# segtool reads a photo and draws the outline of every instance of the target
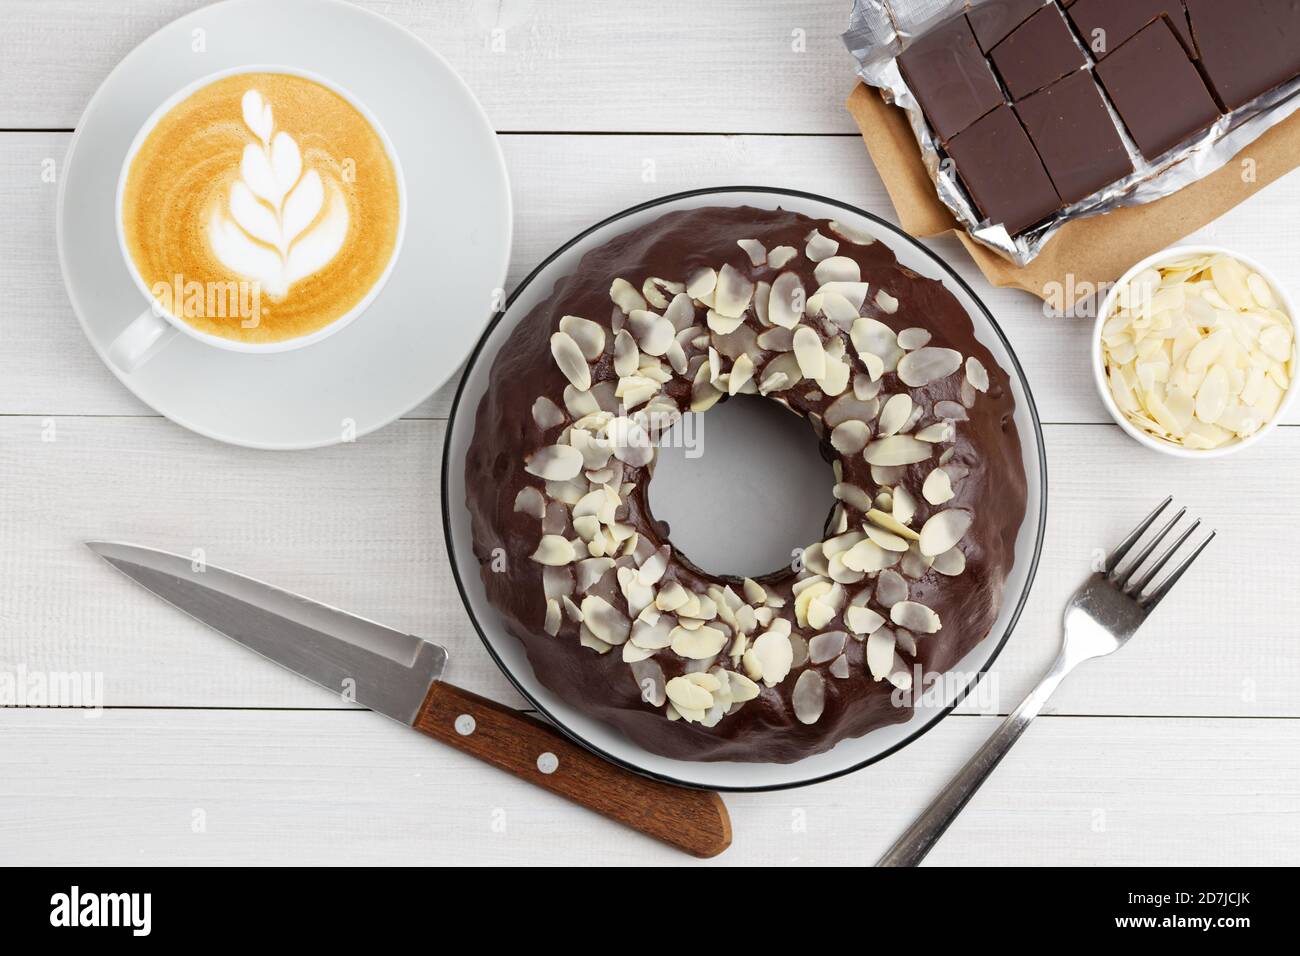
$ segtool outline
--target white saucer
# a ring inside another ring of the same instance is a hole
[[[460,77],[418,37],[380,16],[336,0],[229,0],[182,17],[159,30],[123,59],[95,94],[81,119],[65,160],[57,213],[57,234],[63,275],[73,307],[91,344],[128,389],[161,414],[198,433],[233,444],[272,449],[319,447],[358,437],[389,423],[424,400],[456,371],[499,305],[510,253],[511,203],[504,161],[490,122]],[[405,173],[408,214],[403,250],[384,289],[363,315],[328,339],[291,352],[247,354],[221,350],[179,334],[134,372],[125,373],[106,360],[107,345],[148,305],[132,282],[115,238],[114,199],[119,170],[135,132],[165,98],[194,79],[236,66],[272,62],[311,71],[336,81],[372,110],[394,145]]]

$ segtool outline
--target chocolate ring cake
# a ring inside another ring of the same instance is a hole
[[[515,328],[494,361],[465,466],[473,544],[488,599],[524,646],[537,677],[547,688],[656,753],[682,759],[791,762],[909,716],[914,675],[948,670],[989,633],[998,613],[1026,506],[1026,485],[1008,375],[978,341],[966,310],[942,284],[901,267],[889,247],[839,222],[746,206],[674,211],[587,254]],[[808,543],[795,564],[751,580],[700,569],[678,550],[647,504],[657,438],[688,413],[700,413],[736,394],[764,395],[808,421],[834,473],[834,501],[822,540]]]

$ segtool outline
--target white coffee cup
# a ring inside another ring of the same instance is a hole
[[[312,72],[282,65],[250,64],[213,73],[195,80],[175,92],[156,108],[137,133],[124,159],[118,181],[114,210],[118,245],[130,276],[150,305],[123,329],[109,346],[107,354],[112,362],[124,372],[131,372],[155,356],[164,345],[180,333],[217,348],[244,353],[275,353],[301,348],[320,341],[340,331],[363,313],[379,294],[390,276],[401,250],[406,224],[406,192],[404,178],[397,154],[385,130],[366,106],[338,84]],[[392,253],[384,270],[362,299],[350,310],[329,324],[303,336],[267,343],[252,343],[214,335],[199,330],[164,307],[146,284],[129,252],[125,235],[123,208],[127,179],[132,164],[142,145],[163,117],[173,108],[197,91],[220,79],[247,73],[276,73],[297,76],[314,82],[336,93],[357,110],[373,129],[382,143],[394,171],[398,198],[398,224]]]

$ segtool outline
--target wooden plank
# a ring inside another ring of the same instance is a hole
[[[691,859],[376,716],[348,712],[109,711],[96,718],[66,711],[0,710],[0,860],[12,865],[199,864],[436,864],[691,864]],[[1292,824],[1300,787],[1300,721],[1043,718],[1032,727],[939,844],[930,860],[936,864],[1179,865],[1288,864],[1300,855],[1300,830]],[[874,861],[992,728],[984,718],[952,717],[905,750],[857,774],[803,790],[726,796],[735,834],[732,848],[708,865],[868,864]]]
[[[467,82],[498,129],[569,131],[628,130],[687,132],[854,132],[843,103],[854,81],[856,65],[838,37],[848,23],[850,3],[791,0],[778,4],[723,0],[701,3],[679,0],[623,5],[594,14],[589,4],[535,0],[367,0],[361,3],[413,31],[438,51]],[[202,0],[121,0],[110,5],[94,0],[7,0],[0,49],[0,128],[72,128],[95,89],[122,57],[153,32],[182,14],[206,5]]]
[[[1061,688],[1047,712],[1089,714],[1300,715],[1300,707],[1288,701],[1300,676],[1300,647],[1289,637],[1300,614],[1291,542],[1300,523],[1300,480],[1292,463],[1300,464],[1300,429],[1280,429],[1268,445],[1232,458],[1189,464],[1137,446],[1115,426],[1060,426],[1047,427],[1049,488],[1048,529],[1039,571],[1023,618],[996,667],[999,713],[1013,709],[1050,665],[1061,643],[1061,614],[1070,596],[1105,556],[1166,494],[1219,536],[1130,644],[1107,659],[1083,665]]]
[[[0,611],[0,662],[48,671],[102,672],[107,701],[175,706],[343,706],[339,700],[177,613],[104,565],[80,543],[88,538],[138,541],[226,566],[444,644],[452,652],[447,679],[504,703],[523,704],[486,654],[471,627],[447,567],[438,508],[441,422],[402,422],[363,442],[300,454],[265,455],[204,440],[158,419],[62,419],[0,418],[0,487],[7,502],[0,577],[6,584]]]
[[[695,187],[741,183],[790,187],[833,196],[893,219],[892,207],[861,143],[856,138],[637,136],[503,136],[502,141],[512,176],[517,228],[508,284],[512,287],[557,246],[599,219],[649,198]],[[0,207],[8,211],[5,229],[0,232],[0,261],[8,263],[0,299],[0,414],[67,415],[150,415],[105,369],[84,339],[63,291],[54,239],[55,185],[41,181],[43,160],[61,161],[68,139],[67,134],[0,134]],[[1108,422],[1096,393],[1086,358],[1091,319],[1047,317],[1040,301],[1022,292],[990,288],[954,239],[931,243],[979,293],[1005,330],[1026,369],[1045,422]],[[1293,212],[1300,204],[1300,175],[1281,181],[1197,235],[1275,264],[1300,298],[1300,278],[1285,268],[1285,251],[1300,244],[1300,227]],[[411,413],[418,417],[446,417],[454,390],[449,385]],[[1299,404],[1291,410],[1287,421],[1300,424]]]
[[[108,704],[126,706],[337,706],[317,689],[219,638],[118,577],[79,544],[86,538],[124,539],[203,557],[446,644],[452,652],[451,678],[479,693],[519,703],[468,625],[446,562],[440,522],[438,468],[444,422],[405,420],[355,444],[312,452],[269,454],[221,446],[158,419],[0,418],[0,501],[5,547],[0,550],[0,664],[50,671],[101,671]],[[1037,584],[1016,634],[997,665],[996,711],[1012,708],[1056,652],[1061,609],[1100,551],[1111,546],[1166,492],[1219,528],[1221,538],[1140,637],[1113,658],[1086,666],[1065,685],[1053,708],[1071,714],[1299,716],[1300,646],[1288,636],[1286,623],[1300,619],[1300,593],[1294,588],[1294,529],[1300,525],[1300,429],[1284,429],[1250,458],[1204,462],[1193,468],[1134,446],[1115,426],[1049,426],[1051,488],[1048,537]]]

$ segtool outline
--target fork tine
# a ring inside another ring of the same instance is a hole
[[[1148,596],[1140,600],[1141,606],[1149,613],[1169,592],[1183,574],[1215,537],[1217,532],[1211,531],[1207,537],[1172,571],[1168,574],[1156,589]]]
[[[1150,556],[1161,542],[1186,513],[1186,507],[1182,507],[1155,535],[1152,539],[1139,550],[1126,570],[1121,574],[1117,572],[1112,576],[1115,581],[1123,590],[1142,565]]]
[[[1200,526],[1201,522],[1198,518],[1159,556],[1147,572],[1127,589],[1127,593],[1134,597],[1139,596],[1152,581],[1163,567],[1196,530]]]
[[[1172,495],[1167,498],[1140,523],[1111,553],[1104,566],[1105,574],[1110,574],[1133,546],[1149,528],[1164,510],[1173,500]]]

